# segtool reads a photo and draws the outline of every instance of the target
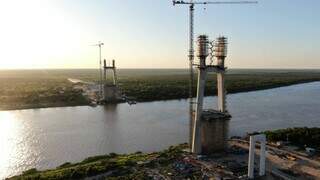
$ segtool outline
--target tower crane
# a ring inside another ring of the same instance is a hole
[[[193,106],[194,102],[193,101],[194,81],[194,72],[193,68],[194,62],[194,9],[195,5],[206,5],[210,4],[214,5],[233,4],[256,4],[259,2],[257,1],[195,1],[191,0],[186,2],[186,1],[179,0],[181,1],[173,0],[173,6],[178,5],[189,5],[189,52],[188,56],[189,60],[189,71],[190,75],[189,86],[189,107],[190,127],[190,137],[189,141],[191,145],[192,139],[193,121],[192,116],[193,118]]]
[[[99,79],[100,83],[99,81],[99,101],[102,99],[103,95],[103,90],[102,85],[103,87],[102,82],[102,62],[101,57],[102,59],[101,53],[101,49],[104,44],[105,43],[103,43],[99,41],[98,44],[92,45],[94,46],[98,46],[99,48],[99,77],[100,75]]]

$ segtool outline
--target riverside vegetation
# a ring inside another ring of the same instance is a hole
[[[93,81],[97,82],[99,79],[99,74],[97,70],[89,70],[4,70],[0,71],[0,110],[37,108],[52,107],[68,106],[89,105],[88,100],[83,96],[81,91],[73,89],[73,84],[66,79],[73,78],[89,81]],[[188,71],[180,69],[164,70],[157,69],[151,70],[140,69],[132,70],[127,69],[121,70],[118,71],[119,77],[119,86],[123,93],[139,102],[148,101],[176,99],[188,98]],[[226,80],[226,86],[229,93],[243,92],[257,90],[266,89],[320,80],[320,70],[229,70]],[[215,75],[211,74],[208,79],[208,83],[205,92],[206,95],[216,95],[215,85],[216,81]]]
[[[304,127],[302,128],[295,128],[281,129],[272,131],[268,131],[264,132],[266,134],[268,141],[274,141],[272,142],[281,141],[288,141],[292,144],[302,148],[306,146],[314,148],[320,150],[320,128],[315,127],[311,128]]]
[[[36,169],[31,169],[22,173],[22,175],[13,177],[8,179],[14,180],[31,179],[49,179],[53,180],[64,179],[81,179],[87,177],[93,177],[97,175],[101,175],[101,177],[95,177],[99,179],[151,179],[155,176],[154,171],[156,168],[158,175],[163,174],[174,173],[173,163],[181,158],[184,153],[183,149],[187,148],[186,143],[178,146],[172,147],[164,151],[147,154],[139,152],[127,155],[120,155],[113,153],[106,155],[91,157],[86,159],[79,163],[72,164],[70,163],[66,163],[52,170],[39,171]],[[189,174],[181,174],[180,178],[200,179],[196,172],[192,172]]]
[[[87,177],[91,177],[91,179],[160,179],[168,178],[175,179],[202,179],[203,175],[202,168],[195,163],[189,160],[185,161],[192,155],[184,150],[188,147],[187,144],[182,144],[177,146],[173,146],[163,151],[151,153],[150,154],[138,152],[126,155],[120,155],[113,153],[105,155],[90,157],[78,163],[65,163],[55,169],[40,171],[36,169],[31,169],[24,172],[20,175],[9,178],[10,180],[35,179],[49,179],[53,180],[72,179],[82,179]],[[320,149],[320,135],[320,128],[287,128],[289,129],[284,129],[262,132],[266,135],[269,142],[276,141],[285,141],[289,136],[290,143],[298,146],[307,145]]]

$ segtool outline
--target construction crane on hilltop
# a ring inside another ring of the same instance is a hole
[[[193,68],[194,64],[194,6],[197,5],[204,5],[211,4],[215,5],[230,4],[256,4],[259,2],[257,1],[195,1],[191,0],[187,2],[185,1],[179,1],[173,0],[173,6],[178,5],[189,5],[189,55],[188,53],[189,61],[189,71],[190,75],[189,86],[189,102],[190,132],[190,139],[189,141],[191,144],[192,140],[192,129],[193,129],[192,125],[193,119],[192,120],[193,114],[193,106],[194,102],[193,101],[194,81],[194,72]]]

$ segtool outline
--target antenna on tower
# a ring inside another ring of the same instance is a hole
[[[178,5],[189,5],[189,52],[188,56],[189,60],[189,71],[190,75],[189,86],[189,107],[190,127],[190,145],[192,141],[193,127],[193,106],[195,103],[193,102],[194,82],[194,68],[193,70],[194,62],[194,9],[195,5],[206,5],[211,4],[215,5],[230,4],[256,4],[259,2],[257,1],[195,1],[191,0],[187,2],[180,0],[181,1],[174,0],[172,1],[173,5],[173,6]]]

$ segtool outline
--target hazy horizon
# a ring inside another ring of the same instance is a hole
[[[108,60],[115,59],[119,69],[155,69],[162,68],[167,69],[188,68],[187,56],[188,48],[188,6],[172,6],[171,0],[152,1],[144,0],[137,1],[97,0],[88,1],[84,0],[73,1],[55,0],[13,0],[11,1],[2,1],[0,8],[0,18],[2,27],[0,31],[0,69],[85,69],[98,67],[98,47],[91,46],[99,41],[105,42],[102,51],[102,57]],[[278,0],[259,0],[259,5],[220,5],[196,6],[195,15],[195,35],[206,34],[212,39],[220,35],[226,35],[229,40],[229,48],[226,64],[229,68],[262,69],[320,69],[320,53],[317,49],[320,45],[320,24],[315,17],[320,17],[320,1],[312,1],[307,3],[303,1]]]
[[[37,68],[33,69],[0,69],[0,71],[21,71],[43,70],[81,70],[100,70],[97,68]],[[320,68],[282,68],[228,68],[228,70],[320,70]],[[119,70],[184,70],[188,71],[190,69],[186,68],[116,68]]]

